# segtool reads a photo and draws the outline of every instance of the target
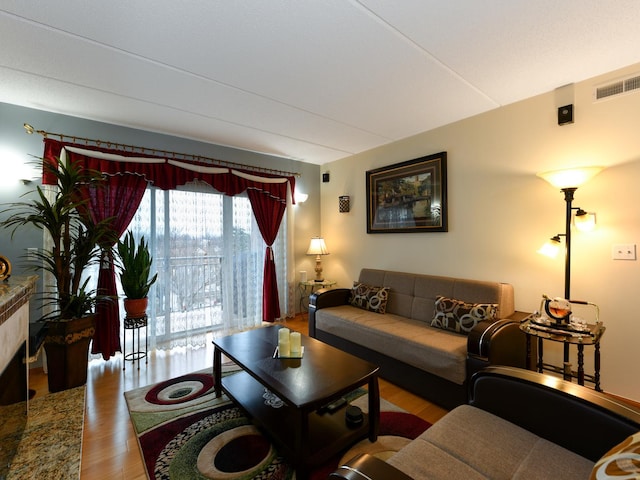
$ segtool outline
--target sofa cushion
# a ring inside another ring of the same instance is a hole
[[[379,315],[347,304],[335,307],[323,308],[316,312],[316,329],[348,340],[443,378],[460,385],[464,383],[466,376],[467,337],[452,332],[432,328],[423,322],[409,319],[392,314]]]
[[[626,478],[640,478],[640,431],[630,436],[607,452],[601,459],[597,461],[589,479],[593,480]]]
[[[353,306],[377,313],[385,314],[387,301],[388,300],[389,288],[386,287],[374,286],[358,282],[354,282],[350,298],[350,302]]]
[[[456,332],[467,334],[482,320],[495,320],[497,315],[497,303],[468,303],[463,301],[442,296],[437,296],[435,304],[435,311],[431,326]]]
[[[451,411],[417,438],[388,459],[389,463],[413,478],[423,478],[449,480],[503,480],[512,479],[516,480],[557,479],[569,480],[587,478],[594,465],[591,461],[542,438],[503,419],[480,409],[467,405],[463,405]]]

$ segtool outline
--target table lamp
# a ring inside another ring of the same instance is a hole
[[[316,265],[315,267],[316,277],[314,281],[319,283],[324,281],[322,274],[321,255],[328,255],[329,253],[323,238],[319,237],[312,238],[307,252],[305,253],[308,255],[316,255]]]

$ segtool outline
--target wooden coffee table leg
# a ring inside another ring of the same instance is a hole
[[[216,397],[220,397],[222,393],[221,384],[221,369],[222,371],[221,364],[222,364],[221,357],[221,351],[216,347],[214,350],[214,365],[213,369],[214,383],[215,393]]]
[[[308,463],[309,453],[309,444],[308,440],[309,436],[309,413],[302,409],[298,409],[295,416],[297,424],[294,429],[294,452],[296,452],[296,479],[305,480],[309,478],[309,468]]]
[[[369,380],[368,390],[369,428],[369,440],[374,443],[377,439],[379,431],[380,407],[380,402],[378,380],[377,375],[373,375]]]

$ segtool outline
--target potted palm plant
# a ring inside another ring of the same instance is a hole
[[[117,262],[122,288],[125,295],[124,306],[128,317],[133,318],[139,318],[145,315],[148,303],[148,293],[150,288],[157,279],[157,273],[151,277],[151,268],[153,260],[149,250],[148,244],[143,235],[137,244],[131,231],[128,231],[123,239],[118,241],[117,248]]]
[[[112,234],[107,222],[93,223],[86,208],[86,201],[78,194],[81,188],[98,185],[102,178],[101,173],[83,169],[73,164],[66,165],[61,162],[55,166],[45,160],[42,167],[54,174],[57,180],[57,190],[50,196],[39,186],[29,194],[29,199],[12,203],[3,211],[10,214],[0,225],[12,230],[12,237],[16,230],[28,227],[34,227],[47,233],[51,244],[44,242],[44,246],[26,257],[28,266],[36,270],[41,268],[45,271],[41,320],[48,323],[48,332],[44,342],[47,359],[49,391],[55,392],[86,384],[87,379],[88,349],[95,330],[95,319],[94,308],[98,299],[95,291],[89,287],[90,278],[87,274],[87,268],[98,261],[101,242],[107,241]]]

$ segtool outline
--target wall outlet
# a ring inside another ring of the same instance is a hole
[[[612,260],[636,260],[636,244],[616,244],[612,246]]]

